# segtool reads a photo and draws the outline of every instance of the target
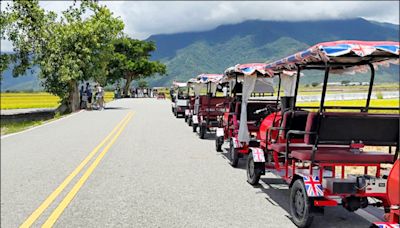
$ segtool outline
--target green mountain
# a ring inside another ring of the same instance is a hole
[[[153,53],[152,59],[161,61],[167,65],[167,75],[150,77],[148,81],[151,86],[169,86],[173,80],[185,81],[201,73],[222,73],[228,67],[239,63],[260,62],[272,61],[289,55],[320,42],[336,40],[386,40],[399,41],[399,25],[370,21],[360,18],[354,19],[289,22],[279,21],[262,21],[258,20],[246,21],[238,24],[222,25],[208,31],[153,35],[148,38],[157,44],[157,51]],[[17,78],[10,77],[11,69],[3,73],[2,91],[16,89],[25,89],[33,87],[40,89],[40,82],[35,75],[29,75]],[[399,82],[399,70],[397,66],[377,71],[376,82]],[[345,75],[331,78],[334,82],[346,80],[355,81],[369,81],[368,75]],[[321,72],[306,72],[306,76],[300,81],[304,84],[321,81]]]
[[[315,21],[291,22],[261,21],[248,21],[237,24],[220,26],[212,30],[203,32],[193,32],[164,35],[154,35],[148,39],[156,42],[158,49],[152,58],[160,60],[168,66],[168,76],[158,76],[148,80],[152,86],[169,86],[173,80],[184,81],[201,73],[221,73],[228,67],[239,63],[258,62],[264,62],[278,59],[289,55],[320,42],[336,40],[399,40],[399,29],[397,24],[371,22],[360,18],[355,19]],[[399,67],[392,67],[377,72],[376,82],[399,82]],[[333,81],[349,80],[354,81],[368,81],[368,75],[346,75],[332,78]],[[320,72],[305,71],[306,75],[301,83],[307,84],[320,81]]]

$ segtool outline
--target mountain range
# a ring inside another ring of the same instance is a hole
[[[172,80],[185,81],[201,73],[221,73],[228,67],[240,63],[273,61],[304,49],[317,43],[336,40],[386,40],[399,41],[399,25],[370,21],[360,18],[353,19],[308,21],[300,21],[296,22],[251,20],[236,24],[222,25],[208,31],[153,35],[146,39],[156,42],[157,50],[153,53],[152,60],[159,60],[167,65],[167,75],[153,77],[148,79],[151,86],[169,86]],[[2,92],[6,89],[22,88],[24,84],[31,86],[37,85],[37,81],[33,80],[28,74],[22,82],[10,83],[9,80],[16,81],[9,76],[10,70],[3,72]],[[399,82],[399,72],[398,67],[391,67],[377,72],[376,82]],[[353,75],[351,76],[333,78],[333,81],[349,80],[354,81],[369,81],[365,75]],[[301,83],[319,82],[321,77],[318,76],[318,72],[311,72],[305,76]]]

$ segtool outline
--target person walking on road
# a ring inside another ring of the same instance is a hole
[[[82,109],[83,105],[82,107],[83,101],[84,87],[83,85],[82,85],[79,91],[80,97],[80,109]]]
[[[92,102],[92,91],[90,87],[90,84],[88,83],[86,83],[86,88],[85,92],[87,97],[87,103],[89,104],[89,108],[91,106]]]
[[[96,90],[97,96],[97,102],[98,108],[99,110],[103,110],[104,108],[104,89],[99,85],[101,84],[97,84],[96,86],[97,88],[97,92]]]

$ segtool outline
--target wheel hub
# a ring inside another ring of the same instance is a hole
[[[301,216],[303,215],[304,211],[304,197],[302,192],[301,191],[297,191],[296,193],[295,200],[295,205],[296,213]]]
[[[249,164],[249,176],[252,177],[254,176],[254,161],[250,160],[248,166]]]

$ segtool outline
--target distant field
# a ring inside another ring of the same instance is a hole
[[[399,107],[399,99],[377,99],[375,100],[371,100],[370,107]],[[346,100],[344,101],[327,101],[326,100],[325,105],[330,106],[365,106],[366,102],[365,100]],[[298,105],[301,106],[319,106],[319,102],[299,102]]]
[[[0,101],[1,101],[0,105],[1,109],[13,109],[34,108],[54,108],[58,106],[60,99],[56,96],[43,92],[37,93],[0,93]],[[113,100],[113,92],[105,92],[105,98],[106,102]]]
[[[375,100],[371,100],[370,105],[370,107],[392,107],[399,108],[399,99],[377,99]],[[325,104],[327,106],[354,106],[358,107],[358,106],[362,107],[365,106],[366,102],[365,100],[346,100],[344,101],[326,101]],[[319,107],[319,102],[298,102],[297,106],[301,107],[302,106],[312,106]],[[373,113],[388,113],[399,114],[399,111],[393,110],[371,110],[368,112]],[[338,110],[330,110],[333,111],[340,111]],[[351,111],[352,110],[347,110],[347,111]]]

